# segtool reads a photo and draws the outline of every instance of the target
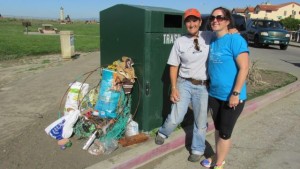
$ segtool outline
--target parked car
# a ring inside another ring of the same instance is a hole
[[[287,30],[284,29],[280,22],[272,20],[256,19],[249,19],[247,23],[247,38],[249,43],[253,43],[255,47],[261,47],[265,46],[266,47],[269,45],[279,45],[281,50],[286,50],[288,46],[290,39],[290,35]]]
[[[244,16],[236,14],[232,14],[234,22],[234,26],[244,38],[246,41],[247,42],[248,42],[247,38],[246,29],[246,20]],[[211,27],[210,26],[210,22],[208,21],[210,14],[203,14],[201,15],[202,19],[202,24],[200,28],[201,31],[212,31]]]

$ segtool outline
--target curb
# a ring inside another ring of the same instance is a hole
[[[155,145],[153,139],[135,147],[129,147],[133,149],[117,155],[107,160],[102,161],[87,168],[88,169],[104,168],[111,169],[126,169],[135,168],[140,166],[164,155],[168,153],[183,147],[185,146],[186,136],[186,132],[182,129],[172,133],[172,135],[167,139],[163,145],[159,146]],[[271,103],[276,101],[290,94],[299,90],[300,88],[300,80],[264,95],[256,98],[247,102],[243,111],[240,118],[243,118],[266,106]],[[215,128],[211,119],[208,123],[208,127],[207,132],[208,134],[213,132]]]
[[[295,42],[291,43],[290,41],[289,46],[298,47],[300,47],[300,43]]]

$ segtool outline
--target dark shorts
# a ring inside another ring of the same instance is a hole
[[[208,105],[209,109],[209,112],[211,112],[215,127],[215,129],[219,131],[219,133],[220,137],[224,139],[228,139],[230,138],[234,127],[236,122],[242,111],[244,107],[245,103],[244,101],[236,106],[235,109],[229,107],[228,105],[228,101],[223,101],[210,96],[209,97]]]

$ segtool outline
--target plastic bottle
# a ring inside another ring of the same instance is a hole
[[[118,147],[118,141],[117,141],[113,139],[107,139],[109,140],[104,140],[103,145],[105,149],[104,154],[109,154],[116,150]]]
[[[87,150],[91,145],[95,139],[98,131],[96,130],[90,137],[86,143],[85,144],[83,148],[83,150]]]

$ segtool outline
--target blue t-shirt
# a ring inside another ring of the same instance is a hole
[[[250,53],[249,52],[246,42],[243,37],[238,34],[226,34],[219,38],[213,38],[210,47],[209,59],[208,64],[208,73],[210,78],[210,82],[209,95],[216,98],[224,101],[228,101],[232,93],[238,73],[238,66],[236,62],[238,55],[244,52]],[[240,92],[240,100],[244,100],[247,99],[246,90],[246,84],[244,84]]]

